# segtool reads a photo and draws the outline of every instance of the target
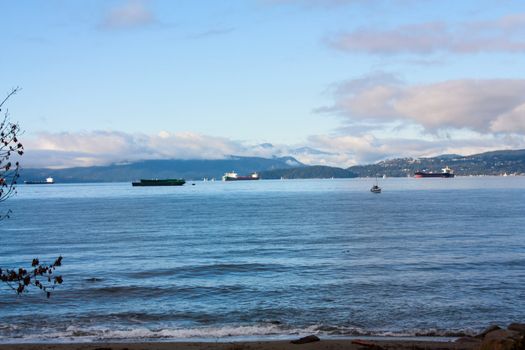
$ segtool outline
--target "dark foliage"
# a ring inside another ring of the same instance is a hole
[[[10,122],[8,111],[3,112],[3,118],[0,124],[0,202],[4,201],[14,194],[16,188],[16,184],[18,179],[20,166],[18,162],[13,163],[9,160],[14,154],[21,156],[24,152],[23,145],[19,141],[18,137],[21,131],[18,124]],[[13,89],[1,103],[0,101],[0,112],[2,112],[2,108],[8,99],[18,91],[18,89]],[[10,212],[8,211],[4,213],[0,213],[0,219],[8,217]]]
[[[59,256],[54,262],[53,264],[47,265],[40,264],[40,260],[36,258],[32,260],[31,269],[27,270],[22,268],[12,270],[8,269],[0,269],[0,281],[4,282],[18,294],[20,294],[27,290],[28,286],[32,285],[45,292],[47,297],[49,298],[53,289],[54,289],[56,285],[62,284],[63,280],[62,276],[54,274],[56,268],[62,265],[62,256]]]
[[[13,156],[17,157],[23,155],[24,151],[23,145],[18,139],[21,132],[19,125],[10,121],[8,111],[5,111],[0,125],[0,203],[6,200],[15,193],[17,181],[19,177],[20,165],[18,161],[14,163],[10,160]],[[62,276],[54,274],[56,268],[62,265],[62,258],[61,256],[49,265],[41,264],[38,258],[32,260],[31,269],[17,268],[19,269],[4,269],[0,268],[0,282],[4,283],[18,294],[25,292],[29,286],[33,286],[45,292],[48,299],[55,286],[63,282]],[[0,112],[2,112],[2,108],[8,99],[20,90],[15,87],[0,104]],[[7,210],[6,212],[0,214],[0,220],[8,218],[11,211]]]

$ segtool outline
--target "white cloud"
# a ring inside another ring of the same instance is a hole
[[[310,155],[316,151],[307,152],[304,150],[296,152],[297,145],[252,144],[222,137],[218,137],[189,132],[173,133],[162,131],[155,135],[139,134],[131,134],[115,131],[92,131],[84,132],[41,133],[35,137],[24,140],[26,152],[22,161],[25,167],[47,167],[60,168],[67,167],[100,165],[149,159],[222,159],[232,155],[243,156],[255,156],[266,157],[295,155],[309,163],[316,164],[316,158]]]
[[[470,21],[453,24],[442,22],[429,22],[403,25],[389,29],[363,28],[330,36],[326,40],[327,44],[332,47],[343,51],[355,53],[384,54],[429,54],[447,52],[462,54],[486,52],[500,52],[521,53],[525,52],[525,14],[514,14],[487,21]]]
[[[303,163],[311,165],[325,165],[345,167],[357,164],[365,164],[396,157],[411,157],[432,156],[447,153],[471,154],[491,150],[515,148],[525,148],[525,137],[518,135],[504,135],[494,136],[473,133],[469,138],[444,139],[437,137],[427,140],[405,137],[396,138],[378,137],[368,133],[361,135],[311,135],[304,144],[292,145],[252,144],[220,137],[209,136],[187,132],[183,133],[171,133],[163,130],[158,135],[130,134],[113,131],[94,131],[78,133],[43,133],[33,138],[25,138],[24,143],[26,151],[21,160],[23,167],[43,167],[62,168],[67,167],[101,165],[151,159],[222,159],[231,155],[246,156],[258,156],[267,158],[275,156],[292,156]]]
[[[491,121],[491,125],[490,129],[495,132],[516,133],[521,133],[525,134],[525,103],[518,106],[512,110],[506,113],[499,115],[495,120]]]
[[[156,22],[156,19],[154,15],[147,7],[144,1],[138,0],[128,0],[119,6],[111,9],[101,23],[102,28],[111,29],[123,29],[147,26]]]
[[[426,131],[434,133],[449,129],[468,129],[483,133],[500,132],[525,134],[523,118],[525,99],[525,80],[501,79],[474,80],[470,79],[454,80],[422,85],[406,85],[395,79],[378,78],[376,74],[369,79],[358,79],[342,83],[334,90],[334,105],[318,109],[318,111],[339,113],[353,122],[371,121],[381,123],[399,121],[421,125]]]
[[[469,79],[445,81],[436,83],[412,85],[404,83],[395,76],[379,72],[366,77],[350,80],[335,85],[331,92],[335,102],[329,106],[318,108],[318,112],[336,114],[343,118],[344,124],[335,135],[321,135],[311,136],[308,140],[309,146],[320,150],[329,151],[331,155],[312,157],[319,162],[348,165],[369,163],[396,157],[427,157],[450,153],[454,153],[466,155],[501,149],[512,149],[525,148],[525,80],[515,79],[493,79],[481,80]]]
[[[311,164],[323,164],[345,166],[374,163],[381,160],[404,157],[411,157],[415,158],[435,156],[445,154],[456,154],[467,155],[496,150],[525,148],[525,137],[517,135],[496,137],[487,135],[479,135],[475,138],[451,139],[446,140],[438,138],[429,139],[405,138],[379,138],[369,134],[359,136],[342,135],[338,136],[330,135],[319,135],[310,137],[309,141],[312,147],[316,147],[320,149],[331,149],[332,156],[316,157]]]
[[[36,137],[25,140],[26,153],[24,157],[24,165],[31,167],[43,166],[60,167],[101,165],[114,162],[172,158],[185,159],[220,159],[228,155],[245,153],[245,147],[240,143],[224,138],[202,135],[194,133],[170,133],[162,130],[158,135],[132,134],[114,131],[93,131],[85,132],[39,133]]]

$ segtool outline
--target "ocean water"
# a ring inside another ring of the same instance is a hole
[[[323,336],[392,335],[452,336],[473,333],[492,323],[504,324],[525,319],[525,177],[461,177],[453,179],[380,179],[384,192],[378,195],[369,192],[373,179],[256,181],[246,182],[198,182],[180,187],[134,188],[128,183],[18,186],[18,195],[1,204],[1,210],[12,209],[11,219],[0,222],[0,267],[28,266],[34,256],[49,263],[62,254],[64,283],[47,299],[38,290],[18,296],[4,286],[0,286],[0,342],[55,341],[221,339],[293,337],[313,333]]]

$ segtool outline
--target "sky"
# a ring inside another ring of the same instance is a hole
[[[22,139],[26,152],[21,162],[24,167],[63,167],[98,165],[147,159],[218,159],[231,156],[293,156],[304,163],[346,167],[397,157],[423,157],[454,153],[466,155],[492,150],[525,148],[525,2],[521,0],[182,0],[101,0],[79,1],[57,0],[0,1],[0,48],[0,95],[18,86],[22,89],[8,101],[9,115],[25,131]]]

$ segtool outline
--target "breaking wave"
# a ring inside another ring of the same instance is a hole
[[[29,334],[25,332],[21,335],[19,327],[0,325],[1,343],[23,343],[35,341],[48,342],[80,342],[133,340],[138,341],[180,341],[184,340],[193,341],[236,340],[284,339],[313,334],[327,338],[364,337],[427,337],[448,339],[468,335],[472,335],[477,332],[471,329],[457,330],[422,329],[392,331],[384,330],[367,330],[357,327],[338,327],[318,325],[298,328],[279,324],[277,322],[254,325],[247,325],[216,327],[179,328],[170,328],[152,329],[144,327],[134,327],[118,329],[113,329],[102,327],[85,327],[69,326],[61,330],[45,328],[38,329],[38,333]]]

